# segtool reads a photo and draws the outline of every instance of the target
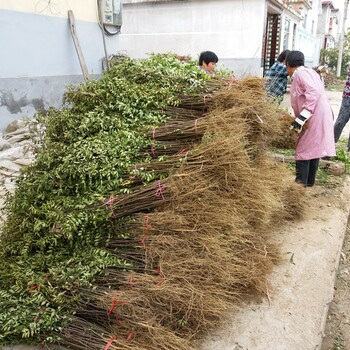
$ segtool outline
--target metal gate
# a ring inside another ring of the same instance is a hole
[[[281,15],[277,14],[268,14],[267,18],[266,27],[266,32],[265,41],[263,47],[264,52],[263,53],[264,62],[263,63],[263,69],[265,73],[277,59],[280,45],[281,18]]]

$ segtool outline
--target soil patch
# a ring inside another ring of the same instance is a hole
[[[334,298],[330,306],[325,333],[325,338],[324,338],[321,350],[343,350],[350,349],[350,226],[348,221],[347,231],[345,236],[337,275],[337,279],[334,290]]]

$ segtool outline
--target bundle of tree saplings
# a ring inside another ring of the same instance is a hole
[[[286,111],[281,110],[279,114],[278,120],[280,124],[280,133],[275,137],[273,142],[273,146],[279,149],[295,149],[298,137],[304,133],[307,130],[308,126],[307,124],[304,125],[302,130],[300,134],[293,129],[291,129],[291,123],[296,118],[294,117]]]
[[[1,233],[0,248],[0,344],[33,343],[57,343],[73,349],[187,350],[196,348],[195,340],[225,320],[243,300],[262,294],[266,291],[266,276],[278,258],[278,248],[267,243],[268,238],[290,217],[297,217],[300,191],[288,170],[268,157],[270,147],[281,132],[277,111],[267,99],[261,79],[249,78],[233,84],[224,73],[213,78],[198,69],[192,60],[180,61],[172,54],[154,55],[142,62],[122,57],[97,81],[90,81],[67,91],[65,107],[61,110],[50,109],[37,116],[35,123],[40,142],[35,149],[36,161],[22,172],[15,192],[8,196],[5,209],[7,218]]]

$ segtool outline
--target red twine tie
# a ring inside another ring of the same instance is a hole
[[[156,283],[156,286],[159,286],[164,282],[165,278],[162,272],[161,271],[161,266],[159,265],[156,271],[156,273],[160,276],[160,280]]]
[[[114,212],[112,207],[115,201],[115,197],[112,195],[110,195],[109,200],[105,200],[104,197],[102,200],[103,204],[107,206],[111,210],[112,216],[113,217],[117,216],[116,215],[115,212]]]
[[[40,291],[40,286],[38,285],[33,285],[29,288],[29,292],[32,292],[38,290],[36,291]]]
[[[112,299],[112,304],[110,308],[107,313],[107,314],[109,317],[111,313],[115,311],[113,310],[117,307],[115,306],[126,304],[128,303],[125,301],[117,301],[116,299],[118,295],[118,293],[115,293]]]
[[[163,194],[163,192],[165,188],[165,186],[163,185],[161,185],[160,179],[158,182],[158,188],[156,192],[156,197],[159,198],[163,198],[161,199],[165,200],[165,198]]]
[[[133,179],[138,178],[138,180],[142,181],[142,179],[139,173],[139,169],[137,165],[134,165],[134,173],[136,174],[129,177],[130,180],[135,180]]]
[[[108,350],[109,348],[116,339],[115,337],[112,337],[108,342],[104,348],[104,350]]]
[[[180,155],[184,154],[186,158],[189,152],[189,149],[187,148],[185,148],[181,150],[177,153],[176,154],[176,155]]]
[[[132,340],[134,336],[132,332],[130,332],[126,340],[127,341],[131,341]]]
[[[103,204],[104,204],[109,207],[110,207],[114,204],[115,200],[114,196],[112,195],[111,194],[109,200],[105,200],[104,197],[102,200]]]
[[[115,293],[112,299],[112,304],[110,308],[107,313],[108,316],[112,313],[116,305],[115,303],[117,295],[119,294],[117,293]]]
[[[144,235],[141,241],[141,242],[143,246],[145,250],[146,248],[145,242],[146,240],[146,235]]]
[[[146,230],[149,230],[149,215],[146,215]]]

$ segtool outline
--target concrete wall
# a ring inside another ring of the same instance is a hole
[[[206,50],[214,51],[219,56],[219,65],[234,70],[238,77],[245,75],[259,75],[261,66],[262,42],[266,12],[265,1],[259,0],[204,0],[172,1],[156,3],[146,2],[136,2],[132,0],[124,0],[122,32],[120,36],[120,49],[125,51],[133,58],[145,58],[150,52],[175,52],[180,55],[189,55],[197,59],[200,52]]]
[[[45,16],[67,18],[67,11],[71,9],[74,13],[77,20],[80,20],[92,22],[96,22],[97,1],[95,0],[22,0],[0,0],[0,9],[26,13],[37,14]]]
[[[317,28],[317,33],[324,34],[328,34],[329,28],[329,21],[331,13],[331,9],[329,5],[322,5],[322,14],[319,15],[319,20]]]
[[[89,73],[92,77],[101,73],[104,53],[102,33],[97,20],[97,8],[95,0],[76,0],[62,1],[34,0],[20,0],[12,1],[0,0],[0,21],[1,25],[0,38],[1,46],[0,85],[0,133],[9,122],[24,116],[31,118],[39,108],[51,106],[61,107],[62,96],[68,84],[75,84],[82,81],[82,73],[70,30],[67,14],[69,10],[73,10],[76,21],[76,28],[78,37]],[[108,54],[116,53],[119,48],[118,35],[106,37]]]

